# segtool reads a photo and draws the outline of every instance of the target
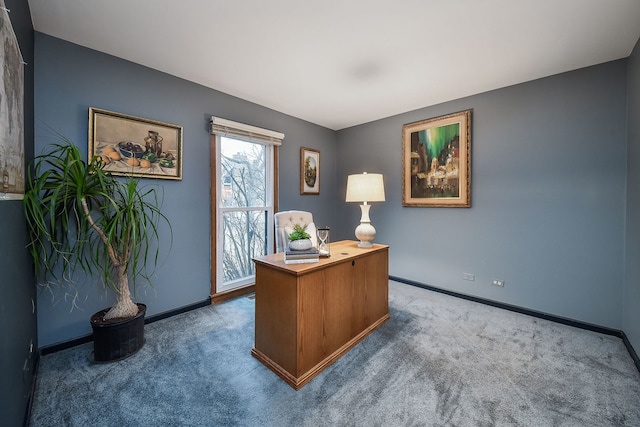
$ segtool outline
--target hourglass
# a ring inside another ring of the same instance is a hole
[[[320,228],[317,229],[317,235],[319,242],[318,247],[319,257],[330,257],[329,237],[329,233],[330,229],[327,225],[326,227]]]

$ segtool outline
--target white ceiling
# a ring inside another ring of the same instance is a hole
[[[478,93],[629,56],[640,35],[640,0],[315,0],[29,0],[35,30],[65,40],[141,64],[335,130]]]

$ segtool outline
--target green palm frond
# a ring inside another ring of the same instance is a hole
[[[162,201],[158,196],[157,189],[141,186],[139,180],[133,177],[119,179],[104,170],[101,158],[97,156],[87,163],[77,146],[63,137],[63,143],[50,145],[45,153],[36,157],[27,170],[27,187],[23,202],[30,237],[29,250],[33,258],[37,274],[42,283],[60,282],[81,270],[88,276],[99,275],[104,283],[118,290],[114,278],[114,268],[120,264],[125,264],[135,286],[137,276],[148,278],[146,266],[158,264],[159,248],[155,243],[160,239],[159,221],[167,222],[172,242],[172,233],[170,223],[159,207]]]
[[[305,224],[299,225],[301,224],[295,224],[293,230],[293,232],[288,236],[289,240],[293,241],[297,240],[306,239],[310,239],[311,237],[306,231],[307,225]]]

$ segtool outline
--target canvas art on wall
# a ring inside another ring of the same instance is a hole
[[[24,88],[23,61],[12,25],[3,0],[0,0],[0,61],[2,68],[2,72],[0,88],[0,175],[2,183],[0,187],[0,200],[23,200],[25,187],[24,154]]]
[[[141,177],[182,180],[182,139],[183,127],[154,120],[146,119],[94,108],[89,108],[89,158],[96,156],[101,156],[105,164],[104,169],[116,175],[129,175]]]
[[[428,207],[470,207],[470,182],[471,110],[459,112],[404,125],[402,134],[403,148],[402,184],[403,206]]]

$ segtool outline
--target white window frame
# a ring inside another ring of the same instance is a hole
[[[221,206],[221,202],[223,191],[223,181],[221,171],[221,146],[223,137],[219,135],[215,135],[216,141],[216,169],[218,172],[216,175],[216,192],[217,196],[216,205],[217,212],[216,217],[216,256],[219,261],[223,259],[223,254],[224,224],[223,217],[225,213],[234,212],[267,212],[267,219],[266,223],[267,231],[266,235],[267,241],[267,253],[273,253],[274,249],[274,156],[274,146],[269,144],[264,144],[254,141],[247,142],[258,143],[265,146],[265,167],[266,191],[265,198],[267,203],[263,206],[239,207],[227,207]],[[256,277],[252,276],[225,283],[224,280],[223,268],[217,268],[216,274],[217,292],[223,292],[253,283]],[[225,138],[238,139],[231,136]]]
[[[280,146],[284,137],[283,133],[257,127],[217,117],[211,117],[211,132],[215,138],[215,164],[213,170],[215,170],[215,188],[216,200],[211,200],[215,207],[215,234],[212,238],[212,244],[215,239],[215,251],[211,252],[216,261],[211,264],[218,266],[212,274],[212,298],[216,294],[232,291],[253,284],[255,280],[255,276],[240,279],[224,284],[223,270],[220,264],[223,258],[223,214],[229,212],[267,212],[267,238],[267,253],[274,253],[274,215],[277,203],[274,189],[277,184],[275,175],[277,154],[276,147]],[[221,151],[222,137],[246,141],[252,143],[257,143],[265,146],[266,163],[266,206],[252,207],[222,207],[220,201],[223,194],[223,186],[221,170]]]

